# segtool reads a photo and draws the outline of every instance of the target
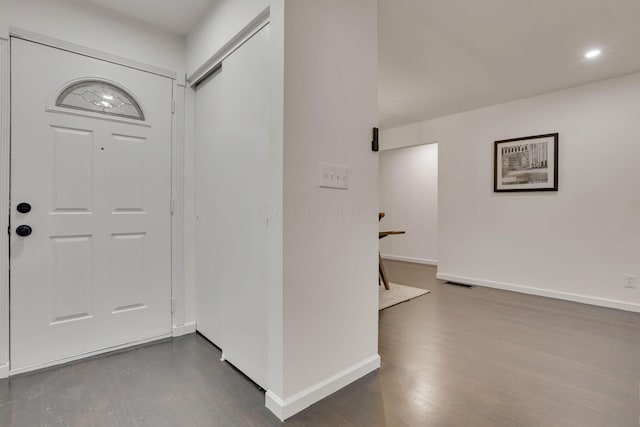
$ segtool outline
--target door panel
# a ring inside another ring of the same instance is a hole
[[[268,352],[267,329],[267,214],[269,121],[269,37],[270,26],[266,26],[223,61],[222,70],[198,88],[196,96],[196,202],[197,218],[196,257],[198,330],[222,349],[226,358],[256,383],[266,388]]]
[[[144,213],[143,203],[144,197],[144,144],[146,139],[132,136],[113,135],[111,155],[111,174],[112,178],[111,193],[111,198],[113,203],[112,210],[113,213],[131,213],[133,212]]]
[[[172,80],[144,72],[18,39],[12,39],[12,229],[23,223],[34,228],[29,237],[11,235],[11,371],[21,371],[117,346],[167,335],[171,332],[171,243],[170,239],[171,125]],[[83,78],[112,81],[128,89],[143,106],[146,120],[138,122],[68,110],[52,108],[56,95],[68,84]],[[32,204],[32,211],[23,215],[14,208],[20,201]]]
[[[128,234],[112,235],[111,243],[112,261],[112,283],[114,287],[113,300],[111,304],[113,314],[121,313],[135,309],[141,309],[146,308],[144,287],[136,285],[144,282],[144,265],[145,233],[139,233],[137,234]]]
[[[50,237],[53,270],[50,293],[53,297],[52,304],[51,324],[87,319],[93,316],[93,306],[92,289],[93,285],[92,268],[94,261],[92,236],[76,236],[72,237]]]
[[[93,153],[94,149],[93,142],[93,132],[79,129],[72,129],[50,126],[53,133],[53,156],[52,160],[53,176],[52,184],[53,202],[53,212],[92,212],[93,202],[93,193],[92,189],[93,177]]]

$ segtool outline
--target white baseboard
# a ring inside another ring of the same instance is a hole
[[[436,277],[441,280],[464,284],[474,285],[510,291],[527,294],[558,299],[586,304],[623,310],[633,312],[640,312],[640,304],[629,302],[585,295],[532,287],[500,282],[498,282],[463,276],[459,276],[445,273],[438,273]]]
[[[193,333],[197,332],[196,331],[196,322],[189,322],[182,325],[177,326],[175,325],[173,326],[173,330],[172,335],[174,338]]]
[[[399,256],[387,254],[381,254],[381,257],[384,259],[400,261],[408,262],[410,263],[414,263],[438,266],[438,260],[428,259],[415,258],[409,257]]]
[[[321,382],[314,385],[291,397],[284,400],[271,391],[267,391],[265,397],[265,406],[270,410],[282,421],[283,421],[328,396],[332,394],[380,367],[380,355],[375,355]]]
[[[5,363],[5,364],[0,366],[0,379],[8,378],[10,370],[9,363]]]

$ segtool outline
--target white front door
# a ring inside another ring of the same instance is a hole
[[[18,39],[12,39],[11,52],[12,78],[11,227],[11,369],[14,374],[108,349],[168,335],[171,331],[171,240],[170,228],[172,79]]]

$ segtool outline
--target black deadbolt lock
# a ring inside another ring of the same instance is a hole
[[[16,208],[18,212],[25,214],[30,212],[31,210],[31,205],[28,203],[20,203]]]
[[[22,237],[26,237],[32,234],[32,229],[30,226],[26,225],[21,225],[16,228],[16,234]]]

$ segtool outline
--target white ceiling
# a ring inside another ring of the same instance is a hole
[[[379,0],[379,95],[380,127],[388,128],[562,89],[581,84],[634,72],[640,70],[640,54],[637,46],[640,41],[640,0]],[[195,25],[202,14],[215,0],[83,0],[99,6],[181,35],[187,34]],[[589,61],[582,57],[587,50],[596,47],[604,51],[599,58]]]
[[[640,70],[640,23],[640,0],[379,0],[379,93],[380,127],[387,128],[562,89],[581,84],[634,72]],[[583,56],[586,51],[596,47],[602,49],[602,55],[594,60],[586,60]]]
[[[179,35],[185,35],[193,28],[204,11],[212,4],[214,0],[84,0],[88,2],[129,17],[158,27]]]

